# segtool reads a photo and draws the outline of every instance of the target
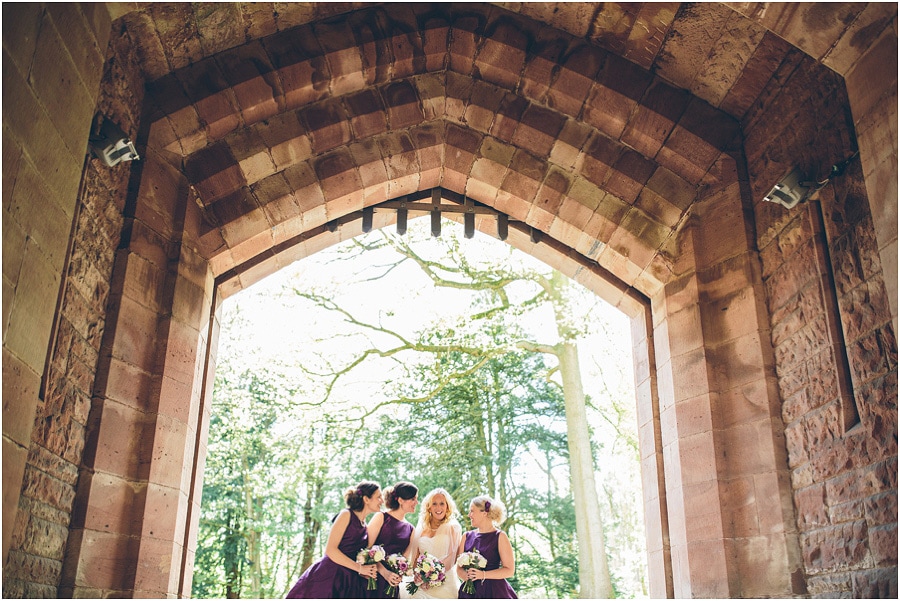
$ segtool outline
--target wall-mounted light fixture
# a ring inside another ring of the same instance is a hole
[[[112,167],[124,161],[139,160],[139,156],[133,143],[118,127],[113,121],[100,117],[102,123],[98,132],[89,138],[89,145],[93,154],[98,158],[108,167]]]
[[[791,209],[799,203],[807,200],[814,190],[813,186],[808,182],[806,182],[803,174],[798,168],[794,168],[789,174],[784,177],[764,196],[763,200],[767,202],[774,202],[780,204],[786,208]]]
[[[834,178],[843,175],[849,163],[859,155],[858,149],[848,158],[832,166],[827,178],[821,181],[811,181],[804,177],[803,171],[796,167],[776,184],[762,200],[777,203],[789,209],[807,200],[817,192],[823,188]]]

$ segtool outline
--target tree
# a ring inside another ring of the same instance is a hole
[[[601,512],[594,474],[595,470],[586,407],[586,400],[583,388],[576,340],[578,332],[569,325],[564,293],[567,283],[560,272],[554,271],[550,278],[534,276],[543,289],[553,307],[559,342],[551,345],[520,341],[519,346],[525,349],[552,355],[557,358],[565,402],[568,433],[570,476],[574,493],[579,555],[580,593],[582,598],[613,598],[614,594],[608,564]]]
[[[323,502],[327,490],[337,487],[332,481],[341,464],[329,460],[339,447],[348,445],[326,415],[308,419],[292,410],[296,389],[291,377],[270,361],[261,361],[241,343],[252,336],[240,314],[232,314],[228,325],[237,331],[233,345],[224,340],[220,348],[213,395],[199,534],[192,595],[198,597],[252,598],[283,597],[294,580],[320,554],[319,539],[327,508]],[[307,442],[306,452],[297,453],[297,446]]]
[[[576,343],[580,328],[575,326],[568,309],[567,278],[555,270],[549,276],[531,269],[513,269],[506,265],[487,267],[474,265],[460,250],[458,238],[450,238],[445,248],[448,256],[442,261],[427,258],[418,253],[408,241],[399,236],[383,233],[377,242],[356,242],[359,249],[369,251],[387,246],[398,254],[396,262],[385,266],[386,273],[405,261],[412,261],[438,287],[469,291],[478,294],[476,305],[481,310],[466,317],[469,323],[478,323],[478,330],[467,329],[466,336],[479,342],[464,345],[471,358],[486,361],[500,353],[508,353],[509,332],[520,332],[515,323],[523,314],[549,305],[556,325],[556,342],[548,344],[523,339],[516,342],[520,348],[552,355],[557,358],[567,417],[571,488],[574,492],[579,555],[580,594],[586,598],[611,598],[613,592],[606,553],[601,512],[594,474],[594,466]],[[333,374],[337,380],[375,353],[384,356],[403,350],[442,353],[462,350],[464,346],[444,341],[443,346],[412,342],[381,324],[366,324],[344,312],[350,322],[377,332],[393,335],[401,344],[386,350],[367,349],[344,369]],[[439,374],[425,396],[436,395],[455,379],[472,372],[442,370],[438,362],[432,366],[432,373]],[[534,292],[519,303],[513,303],[513,288],[523,283],[537,284]],[[323,303],[323,299],[305,295],[312,300],[339,312],[343,310],[332,303]],[[486,341],[484,332],[506,332]],[[410,397],[400,397],[388,402],[410,402]]]

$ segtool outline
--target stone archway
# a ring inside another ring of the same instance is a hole
[[[711,242],[702,228],[685,227],[691,205],[698,220],[704,200],[723,216],[739,214],[744,203],[730,150],[739,146],[737,121],[609,52],[559,34],[543,45],[529,23],[503,14],[376,8],[334,21],[296,28],[200,61],[151,83],[145,103],[151,110],[130,246],[123,254],[126,275],[133,263],[142,277],[161,246],[178,259],[177,273],[167,269],[156,278],[171,279],[171,318],[148,309],[149,299],[137,298],[121,326],[111,328],[110,378],[142,357],[157,362],[145,372],[163,372],[158,403],[123,416],[121,392],[107,393],[102,409],[116,414],[110,436],[140,429],[155,460],[146,479],[134,590],[171,590],[174,574],[190,573],[190,520],[196,513],[198,475],[189,469],[202,463],[203,390],[195,384],[213,362],[204,340],[215,338],[215,324],[206,330],[215,300],[257,280],[293,258],[359,233],[362,208],[438,185],[507,214],[512,220],[544,233],[537,245],[514,231],[510,242],[573,273],[571,253],[593,269],[580,270],[619,289],[615,303],[645,324],[651,297],[657,301],[655,332],[641,336],[663,359],[644,377],[643,438],[655,594],[730,596],[740,586],[729,572],[743,572],[760,544],[780,576],[763,585],[789,591],[788,574],[799,569],[790,510],[740,549],[731,548],[724,487],[719,481],[730,436],[753,436],[755,462],[733,475],[757,479],[761,499],[787,499],[784,454],[773,442],[780,426],[766,381],[768,371],[759,269],[741,220],[722,219]],[[720,392],[709,356],[719,344],[738,345],[751,373],[742,376],[755,410],[729,424],[713,424],[712,396]],[[109,482],[80,488],[88,510],[143,476],[139,466],[108,464],[118,440],[105,440],[101,424],[94,470],[111,476]],[[746,307],[730,306],[737,323],[713,324],[714,339],[701,328],[705,302],[723,303],[698,280],[698,273],[713,268],[731,277],[726,294],[746,298]],[[177,199],[167,244],[152,244],[160,229],[150,225],[150,211]],[[94,554],[110,555],[110,543],[94,538],[69,551],[85,566],[95,562]],[[750,499],[742,509],[763,523],[766,510]],[[679,236],[697,245],[685,253],[671,246]],[[675,319],[678,341],[667,340],[664,331]],[[690,405],[688,417],[675,415],[681,400]],[[676,260],[701,263],[677,271]],[[328,74],[316,90],[314,73]],[[183,171],[168,157],[176,149]],[[372,47],[356,45],[359,38],[372,39]],[[640,356],[649,366],[649,347]],[[165,352],[153,346],[167,340]],[[86,523],[84,536],[96,534]]]
[[[69,397],[45,386],[30,444],[15,532],[8,536],[5,463],[4,541],[11,540],[7,580],[27,582],[39,553],[33,533],[66,517],[47,517],[42,473],[78,492],[50,503],[56,511],[71,507],[67,549],[46,558],[64,563],[57,580],[61,594],[189,595],[207,417],[203,396],[215,363],[216,309],[220,300],[298,258],[358,233],[363,208],[438,186],[493,208],[540,235],[539,242],[513,228],[509,241],[582,281],[633,317],[648,544],[653,596],[785,596],[813,590],[843,590],[831,572],[854,578],[853,591],[890,585],[889,575],[865,569],[891,564],[881,547],[897,531],[883,515],[866,516],[865,558],[855,557],[860,518],[824,516],[824,496],[849,504],[840,492],[878,468],[886,474],[867,496],[877,510],[896,497],[896,418],[876,395],[896,395],[896,353],[887,301],[870,314],[854,313],[850,298],[884,299],[879,256],[896,257],[896,231],[870,244],[864,236],[874,230],[865,193],[872,169],[850,168],[843,192],[823,189],[820,201],[842,220],[827,233],[814,225],[812,210],[791,214],[760,199],[793,164],[815,171],[849,157],[857,143],[842,78],[760,26],[768,17],[711,5],[642,7],[635,15],[615,5],[594,11],[587,32],[579,24],[579,8],[551,14],[515,14],[491,5],[439,6],[383,5],[330,15],[324,5],[298,5],[281,13],[242,14],[244,30],[232,28],[237,4],[195,14],[188,5],[155,5],[117,19],[98,107],[136,136],[143,156],[126,177],[88,162],[68,261],[45,381],[78,383],[68,361],[78,340],[78,288],[95,269],[80,253],[91,224],[107,219],[112,229],[108,281],[94,296],[111,299],[97,331],[89,415],[80,422],[65,411]],[[827,560],[806,553],[815,542],[847,526],[851,530]],[[861,257],[863,286],[827,279],[834,264],[849,266]],[[831,420],[832,412],[864,399],[861,428]],[[823,339],[802,321],[823,319],[830,334],[839,334],[842,316],[851,323],[847,340]],[[829,371],[838,371],[839,385],[811,403],[809,397]],[[55,451],[61,433],[80,432],[85,447]],[[862,434],[888,436],[883,446],[857,451]],[[843,15],[871,25],[885,20],[881,10]],[[709,41],[695,25],[719,23],[719,37]],[[747,44],[749,56],[723,50],[735,39]],[[723,60],[701,69],[706,57],[740,58],[738,69]],[[848,472],[835,448],[861,460]]]

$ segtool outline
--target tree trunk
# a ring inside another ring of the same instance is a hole
[[[249,479],[249,463],[245,454],[242,458],[244,498],[246,515],[246,525],[245,536],[247,541],[251,582],[250,596],[258,598],[261,596],[261,564],[260,535],[258,529],[253,493]]]
[[[309,483],[307,497],[304,506],[304,535],[302,549],[302,559],[299,574],[303,574],[313,562],[315,558],[315,548],[322,525],[321,521],[313,517],[313,507],[321,504],[324,497],[323,484],[322,478],[317,474],[310,474],[310,478],[315,480]]]
[[[226,515],[226,538],[224,547],[225,551],[223,559],[223,563],[225,574],[225,598],[229,599],[240,598],[241,586],[241,571],[239,555],[239,544],[238,540],[240,536],[233,511],[229,508]]]
[[[576,530],[578,539],[580,598],[613,598],[613,593],[607,559],[599,501],[596,489],[590,437],[577,349],[573,343],[563,342],[556,346],[564,393],[570,463],[570,473],[575,504]]]

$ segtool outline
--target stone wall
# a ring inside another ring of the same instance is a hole
[[[71,495],[64,492],[72,483],[75,474],[32,447],[35,418],[42,394],[42,380],[55,327],[63,271],[69,262],[70,240],[92,118],[95,112],[110,29],[109,15],[102,4],[75,5],[71,4],[7,3],[3,4],[3,38],[3,416],[3,530],[4,566],[8,558],[28,460],[31,456],[29,497],[43,496],[44,502],[33,507],[26,499],[24,504],[38,516],[35,522],[19,523],[17,544],[37,553],[15,559],[17,569],[35,574],[34,581],[52,583],[65,540],[59,506],[67,506]],[[45,424],[54,446],[63,448],[61,423]],[[83,365],[72,365],[71,375],[76,381],[84,375]],[[68,396],[70,411],[76,398]]]
[[[666,503],[676,541],[676,582],[659,580],[654,590],[686,595],[756,595],[755,585],[771,585],[763,570],[776,565],[764,537],[779,543],[781,523],[764,525],[770,500],[782,497],[782,472],[756,470],[741,453],[766,436],[765,450],[775,459],[786,444],[804,575],[776,573],[781,590],[816,595],[897,596],[896,265],[882,265],[881,256],[896,257],[896,25],[876,50],[894,69],[854,68],[850,116],[843,79],[771,34],[763,49],[783,44],[788,57],[766,71],[772,55],[762,51],[743,76],[770,78],[773,86],[743,118],[749,193],[709,194],[686,231],[700,252],[689,254],[697,264],[671,286],[654,328],[639,338],[659,351],[665,437],[655,430],[653,374],[645,377],[643,431],[667,447],[670,490],[650,497],[655,512]],[[3,400],[4,551],[4,596],[100,596],[189,594],[208,414],[201,397],[208,348],[215,348],[213,277],[198,244],[205,229],[184,179],[164,156],[145,157],[135,178],[130,163],[109,170],[85,159],[85,143],[96,111],[111,118],[133,136],[144,97],[129,38],[113,25],[114,47],[105,55],[111,22],[102,4],[6,4],[2,15],[17,27],[4,29]],[[795,164],[817,179],[856,151],[854,126],[867,137],[865,152],[820,192],[815,202],[789,210],[760,201],[766,190]],[[771,355],[784,405],[770,415],[772,371]],[[655,569],[668,564],[666,544],[650,546]],[[647,454],[648,474],[659,476],[660,445]],[[753,505],[742,504],[743,484],[753,481]],[[743,232],[744,215],[754,215],[756,232]],[[760,250],[765,294],[759,283],[755,243]],[[750,348],[752,371],[736,371]],[[738,288],[729,288],[732,273],[747,276]],[[748,311],[733,311],[735,289]],[[668,528],[660,524],[657,539],[668,543]],[[702,370],[702,379],[693,382],[690,365]],[[742,246],[736,254],[721,250],[738,241]],[[755,309],[764,295],[769,315]],[[759,419],[738,413],[762,408]],[[118,244],[125,223],[130,243]],[[792,568],[791,544],[781,544]],[[760,323],[733,318],[753,314]],[[683,501],[712,498],[711,505]]]
[[[812,596],[896,597],[897,591],[897,375],[895,334],[860,160],[853,157],[844,173],[833,178],[811,202],[790,209],[760,201],[770,186],[794,166],[799,166],[809,178],[823,181],[829,177],[831,166],[855,155],[855,135],[842,78],[827,70],[816,69],[810,58],[797,54],[785,61],[774,75],[789,82],[782,94],[764,99],[745,119],[746,149],[769,312],[795,506],[807,587]],[[818,123],[840,124],[827,137]]]
[[[60,580],[86,438],[95,377],[105,322],[115,250],[119,244],[123,223],[123,213],[132,163],[127,162],[108,169],[97,159],[89,157],[86,162],[76,208],[52,341],[50,360],[45,373],[44,394],[38,402],[8,559],[4,569],[3,597],[56,597]],[[134,132],[144,88],[129,57],[130,48],[124,39],[114,36],[101,85],[98,113],[116,122],[124,132]]]

